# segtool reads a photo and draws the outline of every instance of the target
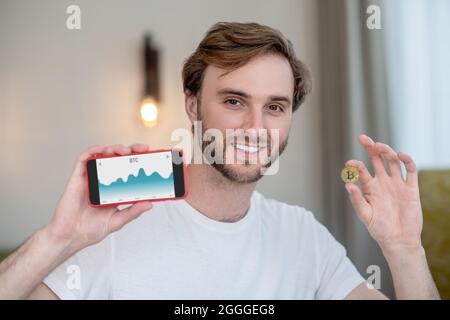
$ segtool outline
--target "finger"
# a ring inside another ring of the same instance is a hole
[[[407,175],[406,180],[407,184],[411,186],[417,186],[418,184],[418,180],[417,169],[415,164],[413,160],[408,154],[401,152],[399,152],[398,155],[399,159],[404,163]]]
[[[365,135],[360,135],[358,138],[361,145],[363,146],[366,151],[374,169],[375,175],[388,175],[384,166],[384,162],[378,150],[374,141],[369,137]]]
[[[85,174],[85,170],[86,160],[98,153],[104,152],[107,146],[101,145],[95,145],[90,147],[84,152],[80,155],[76,162],[72,173],[66,185],[65,190],[69,192],[69,194],[73,194],[75,192],[82,190],[83,181]]]
[[[144,212],[150,210],[154,205],[149,201],[144,202],[140,202],[136,203],[131,206],[121,210],[113,214],[110,221],[108,228],[109,228],[109,232],[113,232],[118,230],[128,223],[140,216]]]
[[[345,164],[345,166],[349,166],[357,168],[359,173],[359,180],[363,186],[364,185],[366,184],[373,178],[366,167],[364,163],[360,161],[351,159],[353,160],[348,160]]]
[[[131,145],[130,147],[133,152],[145,152],[150,150],[148,149],[150,149],[148,145],[144,144],[136,144],[138,143]]]
[[[105,151],[107,147],[103,145],[95,145],[90,147],[84,152],[81,155],[78,159],[75,166],[74,173],[75,174],[79,176],[83,176],[84,175],[85,167],[85,161],[89,158],[96,154],[101,153]]]
[[[390,171],[391,177],[404,179],[402,177],[402,176],[399,158],[398,157],[396,153],[391,147],[386,144],[382,143],[376,143],[376,145],[379,151],[387,161]]]
[[[92,157],[97,154],[107,155],[111,155],[115,153],[122,154],[127,154],[131,152],[130,149],[120,145],[109,146],[101,145],[94,145],[86,150],[79,158],[76,166],[75,171],[76,175],[80,176],[84,176],[85,172],[85,165],[86,160]]]
[[[131,149],[122,145],[116,144],[118,145],[112,145],[107,147],[105,152],[104,155],[116,155],[114,154],[122,155],[126,155],[131,153]]]
[[[364,197],[359,187],[351,183],[345,183],[345,187],[349,195],[350,200],[358,216],[364,224],[368,227],[370,226],[372,218],[372,210],[370,205]]]

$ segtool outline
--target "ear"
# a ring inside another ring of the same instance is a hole
[[[197,110],[197,97],[189,92],[185,92],[185,111],[193,125],[194,121],[198,120],[197,115],[198,117]]]

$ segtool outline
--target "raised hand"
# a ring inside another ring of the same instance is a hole
[[[420,201],[416,166],[410,156],[401,152],[396,153],[392,148],[385,144],[374,141],[366,135],[361,135],[357,138],[366,151],[374,170],[374,177],[370,174],[363,162],[356,160],[348,160],[345,165],[359,168],[359,186],[349,183],[345,185],[352,203],[359,217],[366,226],[370,234],[378,243],[382,249],[405,248],[421,248],[421,234],[423,222],[421,205]],[[406,180],[402,177],[401,162],[406,167]],[[388,172],[384,164],[385,159],[390,172]]]
[[[85,161],[95,154],[111,155],[113,154],[126,155],[132,152],[144,152],[149,150],[148,145],[136,144],[129,147],[120,145],[106,146],[93,146],[81,155],[77,162],[63,194],[57,205],[54,216],[48,225],[47,229],[52,238],[57,241],[66,243],[70,252],[76,252],[82,248],[100,241],[112,232],[116,231],[152,207],[151,202],[140,202],[121,210],[116,207],[94,208],[89,206],[86,191]]]

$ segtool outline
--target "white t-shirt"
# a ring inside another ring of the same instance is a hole
[[[301,207],[289,205],[267,198],[255,191],[252,196],[250,208],[245,216],[237,222],[220,222],[209,218],[193,208],[184,200],[156,202],[153,208],[99,243],[81,250],[58,267],[44,279],[45,284],[49,287],[62,299],[342,299],[364,280],[346,256],[346,251],[320,223],[316,221],[311,212]]]

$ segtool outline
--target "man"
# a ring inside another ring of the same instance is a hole
[[[32,235],[30,239],[0,265],[0,298],[41,298],[88,299],[92,298],[209,299],[384,299],[384,294],[369,288],[346,256],[345,250],[308,210],[267,199],[254,190],[263,168],[271,163],[251,162],[256,153],[266,148],[272,149],[272,136],[268,135],[262,144],[217,141],[223,148],[226,159],[235,156],[243,161],[239,163],[192,164],[187,167],[189,196],[184,200],[152,203],[141,202],[124,209],[112,208],[95,209],[88,206],[85,191],[84,161],[93,154],[125,154],[150,150],[148,146],[140,144],[129,146],[93,146],[79,158],[50,223]],[[218,23],[209,30],[197,49],[185,63],[183,73],[186,112],[191,122],[202,121],[203,129],[216,128],[226,136],[227,129],[276,129],[279,135],[279,146],[268,154],[281,153],[286,146],[293,113],[303,101],[310,89],[309,72],[295,56],[291,43],[277,30],[254,23]],[[373,142],[369,137],[360,134],[359,141],[367,152],[376,176],[371,176],[362,162],[351,160],[345,164],[359,169],[361,187],[349,183],[345,186],[357,213],[381,248],[389,264],[398,298],[440,298],[429,271],[421,241],[422,217],[415,164],[407,154],[394,152],[388,145]],[[400,162],[404,163],[407,173],[406,181],[401,177]],[[383,157],[389,164],[389,175],[385,168]]]

